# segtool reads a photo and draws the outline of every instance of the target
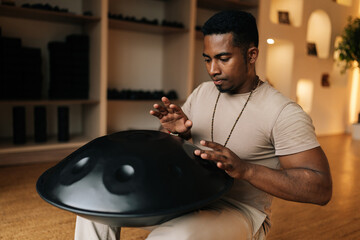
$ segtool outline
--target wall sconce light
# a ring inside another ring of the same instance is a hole
[[[268,44],[274,44],[275,43],[274,39],[270,38],[268,38],[267,41]]]

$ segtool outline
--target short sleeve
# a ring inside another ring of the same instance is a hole
[[[181,107],[186,116],[190,119],[192,119],[192,107],[193,101],[195,101],[197,96],[198,96],[200,90],[204,84],[205,83],[202,83],[196,88],[194,90],[189,96],[186,100],[182,107]]]
[[[314,126],[313,126],[311,118],[308,116],[298,104],[291,102],[285,106],[279,115],[272,130],[272,139],[275,149],[275,154],[279,156],[283,155],[287,155],[297,153],[311,149],[320,146],[317,139]]]
[[[181,106],[183,107],[181,107],[186,116],[190,119],[191,119],[191,101],[193,93],[186,99],[186,100],[184,104]]]

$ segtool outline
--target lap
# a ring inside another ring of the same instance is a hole
[[[147,239],[150,240],[198,240],[217,240],[222,239],[231,240],[262,239],[265,237],[264,232],[260,230],[253,238],[253,224],[251,215],[246,208],[241,209],[241,206],[236,206],[226,201],[219,201],[205,208],[186,214],[163,223],[159,225],[143,228],[151,231]],[[117,240],[120,236],[120,228],[112,227],[91,221],[78,217],[76,226],[75,239],[106,239]]]
[[[150,240],[166,240],[170,239],[175,240],[180,240],[195,239],[200,240],[204,239],[209,240],[215,240],[222,239],[233,240],[252,239],[253,232],[253,228],[251,220],[247,213],[239,210],[224,202],[218,202],[210,207],[183,215],[179,217],[166,222],[153,228],[147,239]]]

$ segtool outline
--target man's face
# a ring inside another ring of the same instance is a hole
[[[242,93],[247,91],[248,68],[241,48],[233,45],[233,36],[231,32],[226,34],[215,34],[204,36],[204,50],[203,54],[207,70],[217,88],[221,92],[238,93]]]

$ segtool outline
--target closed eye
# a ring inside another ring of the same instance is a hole
[[[225,62],[227,62],[231,59],[229,58],[220,58],[220,61]]]

